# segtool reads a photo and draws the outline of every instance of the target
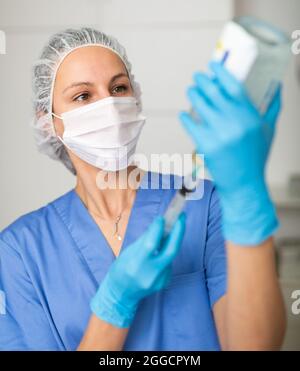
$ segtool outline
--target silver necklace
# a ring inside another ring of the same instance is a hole
[[[122,214],[123,213],[119,214],[116,220],[115,224],[115,228],[114,237],[115,235],[120,242],[122,239],[121,235],[119,233],[118,229],[118,225],[120,221]]]
[[[119,223],[121,219],[122,215],[124,211],[127,206],[127,204],[125,207],[117,217],[115,222],[114,223],[114,231],[113,236],[117,236],[116,237],[120,242],[122,239],[122,237],[119,232]],[[91,212],[91,213],[100,218],[103,219],[99,214],[92,211]]]

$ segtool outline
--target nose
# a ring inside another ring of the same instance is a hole
[[[97,85],[97,99],[100,100],[108,97],[111,96],[111,93],[108,87],[103,85],[99,85],[98,87]]]

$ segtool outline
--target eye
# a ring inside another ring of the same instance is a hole
[[[81,93],[81,94],[77,96],[72,100],[75,101],[79,102],[88,100],[90,96],[89,97],[89,93]]]
[[[129,88],[125,85],[119,85],[117,86],[112,89],[112,93],[115,94],[119,94],[126,93],[128,89]]]

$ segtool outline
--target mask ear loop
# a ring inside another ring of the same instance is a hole
[[[58,135],[56,131],[55,125],[53,125],[57,138],[61,141],[63,145],[69,149],[71,151],[72,151],[71,149],[65,142],[61,137],[61,136]],[[52,115],[57,118],[63,121],[63,118],[62,117],[55,114],[56,113],[51,112]]]

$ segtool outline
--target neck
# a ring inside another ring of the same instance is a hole
[[[124,170],[113,173],[102,172],[102,170],[96,169],[89,171],[77,175],[77,182],[75,190],[89,211],[93,214],[97,215],[106,220],[115,220],[119,215],[132,206],[135,198],[136,190],[144,174],[144,171],[134,166],[131,166]],[[110,178],[108,183],[108,177]]]

